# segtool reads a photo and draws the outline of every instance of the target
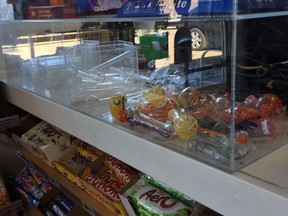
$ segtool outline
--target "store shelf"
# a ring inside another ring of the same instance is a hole
[[[222,214],[232,216],[249,215],[258,216],[284,215],[288,210],[288,184],[284,181],[288,179],[288,173],[285,165],[288,164],[288,157],[284,157],[288,147],[284,146],[273,153],[242,170],[233,175],[207,165],[181,154],[156,144],[151,141],[136,136],[124,130],[117,129],[114,126],[96,119],[44,98],[1,82],[0,89],[1,95],[13,104],[70,133],[106,152],[116,157],[139,170],[160,180],[180,191],[190,196],[199,202],[209,207]]]
[[[79,206],[83,206],[85,203],[85,207],[93,210],[92,214],[98,214],[108,216],[115,216],[115,214],[98,202],[66,178],[59,173],[45,162],[39,157],[30,152],[29,150],[20,145],[16,143],[13,143],[11,147],[21,157],[26,161],[33,164],[35,166],[42,172],[46,174],[61,190],[65,191],[66,194],[71,194],[73,197],[75,201],[76,199]]]

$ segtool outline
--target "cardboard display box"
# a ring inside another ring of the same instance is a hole
[[[25,137],[25,135],[29,134],[31,130],[39,124],[45,122],[38,119],[30,115],[26,115],[28,116],[23,118],[20,121],[20,127],[13,130],[12,137],[15,141],[32,152],[36,155],[42,158],[51,166],[51,162],[61,157],[64,153],[69,151],[69,149],[83,141],[51,125],[55,130],[54,132],[51,130],[44,131],[44,136],[37,139],[37,143],[30,140]],[[50,140],[48,143],[41,143],[42,139],[44,142],[46,133],[53,133],[57,131],[59,131],[59,139],[61,139],[61,145],[64,144],[62,147]]]
[[[73,155],[77,154],[77,147],[73,147],[67,152],[59,158],[59,159],[52,162],[53,167],[61,174],[80,188],[82,188],[82,182],[79,176],[80,173],[86,168],[83,168],[83,170],[79,170],[79,172],[74,172],[76,171],[72,170],[63,163],[64,162],[70,159]]]
[[[93,186],[85,181],[81,176],[80,178],[82,182],[82,187],[84,191],[99,202],[103,204],[104,206],[110,210],[116,214],[114,215],[124,216],[128,216],[127,212],[126,212],[125,208],[121,202],[121,200],[118,201],[120,202],[115,202],[111,200],[103,193],[98,190]],[[95,173],[96,173],[104,167],[103,159],[101,155],[100,157],[90,164],[88,168],[92,170],[94,174]],[[119,195],[123,189],[124,191],[129,184],[128,184],[124,186],[119,193]],[[82,175],[84,172],[83,170],[83,172]]]
[[[53,162],[53,167],[60,173],[80,188],[82,189],[93,198],[97,201],[102,204],[116,215],[122,216],[126,216],[128,214],[127,213],[120,199],[119,202],[113,201],[107,197],[107,195],[94,187],[94,186],[85,181],[82,177],[86,169],[91,169],[92,173],[96,173],[101,170],[104,166],[103,160],[103,156],[98,156],[98,158],[94,161],[90,163],[87,167],[77,172],[73,171],[66,166],[62,163],[68,160],[74,155],[77,153],[77,148],[73,148],[59,159],[59,160]],[[118,192],[121,193],[122,189]],[[127,187],[125,185],[123,189]],[[130,185],[128,182],[127,186]]]

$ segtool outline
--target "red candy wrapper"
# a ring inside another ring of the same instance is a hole
[[[28,170],[29,170],[31,174],[34,178],[36,182],[40,188],[44,193],[48,193],[53,187],[45,176],[40,172],[32,166],[28,166]]]
[[[97,174],[98,177],[104,182],[108,184],[113,187],[118,191],[122,188],[123,188],[124,184],[119,181],[112,173],[112,171],[108,169],[105,166],[104,168],[100,170]]]
[[[31,195],[38,199],[41,199],[44,195],[43,191],[41,191],[38,185],[33,177],[27,168],[25,168],[22,172],[21,170],[20,176],[19,176],[21,180],[19,182]]]
[[[121,183],[126,184],[136,176],[136,171],[124,163],[113,157],[113,156],[106,154],[104,158],[104,163],[107,168],[112,170],[112,173],[119,179]]]
[[[120,198],[117,190],[108,184],[103,181],[98,177],[97,176],[92,174],[90,169],[86,169],[83,175],[84,180],[90,184],[106,196],[110,199],[116,202],[120,202]]]

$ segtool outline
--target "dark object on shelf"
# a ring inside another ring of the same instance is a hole
[[[182,27],[178,29],[175,35],[174,42],[174,47],[175,45],[174,52],[175,52],[174,57],[174,64],[179,64],[184,63],[184,69],[185,83],[185,87],[188,87],[189,85],[188,72],[189,68],[189,64],[192,60],[192,55],[191,36],[190,32],[187,28],[183,27]]]
[[[184,27],[182,27],[178,29],[175,35],[174,41],[175,51],[174,58],[174,62],[175,64],[179,64],[184,63],[188,61],[189,63],[192,59],[192,57],[191,36],[190,31],[186,28]]]
[[[287,92],[288,84],[288,46],[287,44],[288,32],[286,27],[288,22],[286,17],[277,17],[277,19],[273,18],[266,18],[251,20],[245,20],[239,23],[238,30],[239,37],[237,50],[238,54],[237,63],[236,86],[238,94],[236,99],[240,101],[252,93],[256,96],[266,93],[272,93],[277,95],[281,98],[283,103],[287,103],[288,90]]]

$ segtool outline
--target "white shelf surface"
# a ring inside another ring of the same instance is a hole
[[[263,216],[286,215],[288,211],[288,159],[287,154],[288,150],[288,146],[283,147],[256,162],[233,175],[222,171],[141,138],[124,131],[117,129],[111,125],[97,120],[93,118],[43,98],[1,82],[0,89],[0,94],[13,104],[70,133],[129,164],[139,170],[160,180],[220,213],[224,215],[235,216]]]

